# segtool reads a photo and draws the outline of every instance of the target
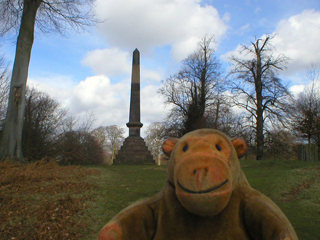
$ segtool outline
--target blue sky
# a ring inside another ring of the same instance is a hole
[[[95,0],[96,16],[104,22],[81,34],[70,32],[68,39],[56,34],[43,35],[37,32],[33,48],[28,83],[48,93],[66,107],[73,116],[82,116],[92,111],[96,119],[95,125],[118,125],[125,127],[128,116],[132,51],[136,48],[140,49],[141,61],[141,103],[142,121],[145,125],[163,120],[169,109],[163,103],[163,99],[157,92],[162,80],[177,72],[181,61],[195,50],[197,42],[205,35],[215,35],[217,43],[216,54],[225,68],[228,66],[228,56],[234,52],[240,44],[250,44],[255,36],[259,38],[265,34],[277,34],[274,43],[276,50],[291,58],[286,70],[281,73],[281,77],[290,85],[292,90],[301,91],[309,82],[305,76],[306,70],[311,64],[320,64],[320,0],[285,0],[271,1],[247,0],[243,1],[229,0],[135,0]],[[8,61],[13,62],[15,48],[13,36],[1,40],[1,49]]]

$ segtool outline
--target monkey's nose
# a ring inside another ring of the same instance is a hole
[[[203,172],[204,173],[208,173],[208,171],[209,171],[207,167],[202,168],[194,169],[193,173],[194,175],[201,174]]]

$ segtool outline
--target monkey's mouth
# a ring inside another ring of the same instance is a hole
[[[214,187],[206,190],[200,191],[196,191],[190,190],[181,185],[181,182],[180,184],[179,179],[177,182],[179,187],[184,191],[188,193],[195,194],[204,194],[209,193],[216,190],[220,188],[228,182],[228,179],[226,179],[226,180],[217,186]]]

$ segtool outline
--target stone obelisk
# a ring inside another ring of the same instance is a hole
[[[137,48],[133,53],[132,69],[131,90],[130,108],[129,117],[129,122],[126,124],[129,129],[129,137],[140,137],[140,130],[143,125],[140,121],[140,54]]]
[[[131,88],[130,108],[129,115],[129,122],[126,124],[129,129],[129,136],[125,140],[122,146],[113,162],[114,165],[121,164],[155,164],[155,162],[143,139],[140,135],[140,130],[143,125],[140,121],[140,54],[137,48],[133,53],[132,71]]]

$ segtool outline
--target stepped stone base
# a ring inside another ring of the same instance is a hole
[[[113,162],[114,165],[127,164],[155,164],[155,162],[142,137],[136,137],[130,136],[125,139],[125,140],[121,148],[118,153]]]

